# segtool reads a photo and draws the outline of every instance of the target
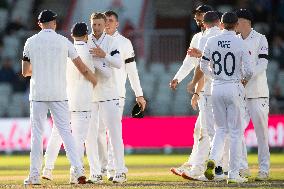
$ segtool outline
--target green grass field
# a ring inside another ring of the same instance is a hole
[[[128,177],[128,182],[124,184],[113,184],[105,180],[104,184],[96,185],[88,185],[72,186],[68,184],[69,178],[69,164],[65,156],[61,156],[57,159],[56,168],[54,171],[54,181],[48,181],[42,180],[42,185],[33,187],[34,188],[99,188],[103,189],[114,188],[163,188],[171,189],[188,188],[230,188],[234,187],[253,188],[284,188],[284,154],[271,154],[271,180],[264,182],[255,182],[254,179],[257,173],[257,154],[253,154],[249,156],[249,162],[252,174],[253,175],[249,183],[228,186],[225,182],[211,182],[189,181],[174,175],[168,170],[173,166],[179,165],[187,160],[187,155],[126,155],[126,163],[129,170]],[[29,158],[27,155],[23,156],[10,156],[0,155],[0,188],[24,188],[23,184],[22,184],[28,173],[29,163]]]

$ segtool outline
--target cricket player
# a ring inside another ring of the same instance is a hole
[[[66,72],[67,58],[69,57],[80,72],[81,74],[95,86],[97,82],[96,77],[92,72],[82,61],[71,42],[66,38],[60,35],[55,32],[56,26],[56,19],[57,15],[51,10],[44,10],[39,14],[38,23],[42,30],[38,33],[27,39],[24,48],[22,64],[22,73],[24,77],[31,76],[30,87],[30,93],[29,97],[31,110],[30,109],[31,129],[31,142],[30,165],[30,172],[28,178],[24,180],[24,185],[31,185],[40,184],[40,174],[42,163],[42,156],[43,152],[42,137],[44,122],[46,121],[48,110],[52,111],[51,112],[54,124],[63,140],[67,155],[67,156],[71,163],[70,174],[76,179],[79,184],[85,184],[86,182],[84,174],[84,169],[77,153],[74,139],[71,132],[66,90]]]
[[[138,73],[135,60],[135,56],[133,48],[131,41],[120,34],[117,30],[119,26],[118,16],[116,12],[110,10],[105,12],[106,18],[107,18],[105,32],[114,38],[119,47],[119,50],[123,60],[121,69],[115,69],[115,73],[117,78],[119,94],[119,100],[120,116],[122,121],[123,112],[125,101],[125,97],[126,91],[125,86],[127,77],[128,77],[132,88],[135,94],[137,103],[138,103],[143,111],[145,110],[146,102],[143,96],[143,92],[141,87]],[[114,176],[114,166],[113,151],[112,146],[108,145],[107,147],[106,130],[104,125],[100,121],[100,125],[98,141],[99,147],[99,158],[101,163],[102,169],[102,176],[107,169],[107,177],[109,181],[112,181]]]
[[[252,29],[251,26],[253,19],[252,13],[246,9],[241,9],[236,12],[238,19],[238,23],[239,23],[236,31],[240,33],[239,37],[243,39],[251,54],[253,58],[252,66],[253,66],[254,73],[251,80],[247,83],[245,87],[246,97],[246,107],[247,107],[249,116],[244,125],[243,131],[247,127],[249,122],[249,118],[251,118],[253,122],[258,144],[258,151],[259,171],[256,180],[262,181],[263,180],[267,180],[269,177],[270,161],[270,156],[268,140],[268,124],[269,102],[269,91],[267,82],[266,71],[268,63],[268,43],[266,37]],[[247,160],[246,146],[245,141],[243,135],[243,155],[242,166],[240,172],[243,176],[249,176],[248,165]]]
[[[238,21],[237,15],[232,12],[226,12],[222,17],[222,23],[224,27],[222,34],[212,37],[208,39],[203,52],[201,62],[201,69],[206,76],[212,78],[212,94],[213,114],[216,125],[216,130],[208,162],[206,164],[206,169],[204,173],[205,177],[210,180],[214,179],[216,163],[220,161],[223,154],[225,139],[228,134],[230,142],[230,150],[229,169],[227,183],[240,183],[249,181],[245,178],[239,176],[239,168],[241,156],[241,143],[242,129],[240,124],[239,124],[244,112],[244,88],[241,81],[247,82],[251,78],[253,74],[251,66],[251,56],[243,40],[237,37],[235,31]]]
[[[92,116],[91,124],[86,142],[86,150],[90,166],[90,177],[88,182],[93,183],[101,183],[102,181],[101,165],[99,160],[98,147],[98,137],[100,126],[103,124],[108,130],[110,140],[110,144],[113,148],[114,165],[115,175],[113,179],[113,183],[122,183],[127,181],[126,176],[127,168],[125,167],[124,156],[124,147],[122,137],[121,115],[119,107],[119,100],[118,81],[115,75],[115,69],[120,69],[122,65],[122,60],[120,50],[113,37],[110,36],[104,32],[106,24],[106,16],[102,13],[92,13],[91,18],[92,34],[89,35],[88,43],[93,47],[90,52],[95,57],[97,57],[110,66],[112,70],[112,77],[108,78],[105,78],[98,75],[98,83],[93,95]]]
[[[93,87],[90,82],[85,79],[75,68],[72,64],[68,63],[67,68],[67,93],[69,108],[71,115],[71,122],[72,134],[74,137],[77,150],[77,153],[79,156],[83,167],[83,160],[85,148],[84,145],[86,138],[90,122],[93,90]],[[94,72],[98,72],[102,73],[106,77],[111,77],[111,71],[110,67],[105,66],[101,61],[96,61],[89,52],[90,47],[87,43],[88,37],[88,28],[86,24],[82,22],[83,23],[77,23],[72,27],[71,31],[71,35],[74,40],[74,46],[76,50],[88,68]],[[45,165],[42,177],[43,179],[52,180],[52,171],[61,146],[62,144],[62,140],[56,127],[53,127],[50,139],[49,139],[47,147],[45,154]],[[76,180],[75,180],[71,173],[70,178],[70,183],[76,184]]]
[[[200,89],[204,88],[203,96],[205,100],[203,110],[204,108],[204,112],[201,116],[201,135],[199,140],[197,144],[197,153],[199,158],[194,162],[189,170],[185,170],[182,174],[182,177],[186,179],[197,179],[204,174],[204,166],[205,162],[208,158],[208,156],[210,149],[210,144],[213,138],[215,132],[214,127],[213,115],[211,97],[211,79],[206,77],[204,82],[201,83],[205,86],[198,87],[192,97],[192,104],[194,109],[199,98]],[[205,13],[203,22],[206,29],[204,32],[204,34],[199,41],[198,49],[202,52],[207,41],[209,37],[215,36],[221,34],[220,25],[220,21],[218,15],[215,11],[209,11]],[[221,180],[225,178],[223,172],[219,175],[218,173],[218,180]]]
[[[181,176],[184,171],[190,169],[191,165],[195,163],[199,157],[197,155],[197,144],[200,137],[201,119],[201,115],[204,109],[200,109],[198,118],[195,124],[194,135],[193,134],[194,140],[194,144],[192,150],[192,152],[187,162],[186,162],[182,165],[179,167],[174,167],[170,169],[172,173],[177,174],[175,175]],[[180,82],[199,64],[199,59],[186,55],[182,65],[170,83],[170,88],[175,91],[177,87]],[[198,48],[198,44],[200,39],[202,36],[205,29],[204,25],[203,24],[203,17],[206,12],[211,11],[212,11],[212,8],[206,5],[201,5],[194,10],[193,15],[194,13],[194,18],[197,24],[201,29],[201,32],[198,33],[194,35],[189,46],[192,47]],[[204,107],[204,106],[200,104],[204,104],[203,91],[198,95],[200,96],[199,103],[199,107]]]

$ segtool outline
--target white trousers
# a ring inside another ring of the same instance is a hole
[[[81,163],[77,154],[75,146],[75,142],[71,132],[70,124],[70,120],[67,101],[55,102],[41,102],[31,101],[30,104],[31,136],[31,141],[30,164],[30,175],[35,176],[40,176],[42,166],[43,146],[42,137],[44,128],[44,124],[47,118],[48,108],[51,112],[54,124],[58,131],[63,141],[65,148],[67,156],[70,162],[72,167],[77,167],[81,169],[82,167]]]
[[[230,143],[229,169],[228,178],[235,178],[239,175],[239,171],[241,155],[241,144],[242,128],[240,124],[244,110],[244,87],[239,83],[227,83],[220,85],[214,85],[212,91],[213,116],[216,123],[216,131],[214,136],[213,143],[210,153],[209,159],[219,162],[222,158],[224,151],[225,141],[226,137],[229,137]]]
[[[242,128],[243,130],[242,131],[243,133],[241,143],[242,141],[241,153],[242,157],[240,163],[240,169],[249,169],[247,157],[247,149],[245,139],[244,133],[246,128],[247,128],[248,125],[250,120],[250,117],[247,105],[247,100],[245,100],[245,110],[244,114],[243,118],[244,117],[241,122]]]
[[[107,155],[108,157],[107,170],[114,170],[114,157],[113,148],[110,143],[109,141],[108,145],[109,143],[108,148],[108,153],[104,155]],[[120,98],[119,100],[119,104],[120,118],[122,122],[122,120],[123,114],[125,102],[125,98]],[[110,138],[109,140],[111,140]]]
[[[75,140],[76,149],[80,160],[81,166],[84,166],[83,163],[84,154],[85,148],[84,144],[86,139],[89,127],[89,122],[91,118],[91,112],[71,112],[71,122],[72,134]],[[54,169],[54,165],[58,155],[60,148],[62,144],[62,140],[59,133],[58,129],[55,127],[53,127],[50,139],[49,139],[47,147],[45,154],[45,168],[48,169]]]
[[[99,160],[98,145],[98,141],[99,131],[101,124],[99,121],[103,122],[103,125],[107,128],[109,135],[109,140],[110,144],[113,148],[114,160],[113,159],[114,165],[114,169],[116,173],[127,173],[127,168],[125,167],[124,156],[124,147],[122,137],[122,128],[119,107],[119,100],[113,100],[111,101],[101,102],[97,102],[93,103],[92,116],[89,131],[86,142],[86,150],[90,166],[90,171],[91,175],[96,175],[101,174],[101,164]]]
[[[250,118],[251,118],[253,123],[257,139],[258,147],[258,155],[259,167],[259,171],[269,173],[270,165],[270,156],[268,138],[268,120],[269,106],[269,102],[268,98],[257,98],[255,99],[246,99],[246,103]],[[247,159],[246,147],[244,142],[242,147],[243,147],[242,152],[243,150],[242,164],[246,165]],[[247,122],[244,128],[244,129],[247,127],[248,123],[249,122]],[[243,138],[243,142],[244,141],[244,136]]]
[[[201,130],[200,134],[199,139],[197,142],[197,147],[196,154],[196,158],[192,165],[197,166],[204,167],[205,162],[208,158],[210,150],[210,145],[215,133],[214,125],[213,112],[212,101],[211,96],[206,95],[206,97],[204,94],[204,102],[199,105],[204,106],[199,108],[203,112],[200,114],[201,122]]]

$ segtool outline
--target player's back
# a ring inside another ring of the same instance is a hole
[[[215,36],[208,39],[205,50],[204,54],[205,58],[210,59],[213,66],[213,84],[228,82],[240,81],[242,77],[242,58],[244,54],[245,48],[244,42],[235,35],[237,34],[233,31],[224,30],[220,35]]]
[[[71,42],[66,38],[58,34],[54,30],[46,29],[41,31],[37,34],[28,39],[26,45],[29,50],[29,55],[30,61],[32,65],[32,74],[30,87],[31,87],[30,99],[40,101],[61,101],[67,99],[66,92],[66,64],[69,51],[68,50],[68,43],[72,46]]]
[[[68,59],[67,68],[67,90],[69,109],[71,111],[90,111],[91,109],[91,104],[93,91],[93,87],[92,83],[87,80],[79,71],[74,64],[73,64],[71,59]],[[93,60],[91,54],[89,53],[89,49],[90,49],[89,45],[83,41],[74,41],[74,46],[79,55],[83,62],[90,70],[94,71],[93,64]]]

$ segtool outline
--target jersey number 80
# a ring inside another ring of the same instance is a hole
[[[235,57],[233,53],[231,52],[229,52],[225,54],[224,59],[224,71],[227,76],[232,76],[234,74],[235,68]],[[213,64],[214,73],[215,75],[219,75],[222,71],[223,67],[222,69],[222,64],[220,63],[222,58],[221,55],[221,53],[217,51],[214,51],[212,55],[212,59],[214,63]],[[228,71],[227,66],[227,59],[230,55],[232,59],[232,67],[231,72]],[[218,65],[218,69],[217,71],[217,67]]]

